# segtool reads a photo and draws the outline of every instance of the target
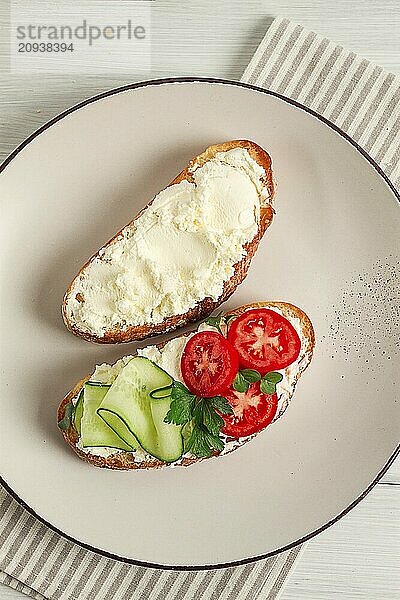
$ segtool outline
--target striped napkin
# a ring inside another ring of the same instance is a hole
[[[0,581],[36,599],[85,600],[237,600],[276,599],[300,551],[300,546],[274,557],[238,567],[196,572],[167,571],[133,566],[98,555],[64,539],[37,520],[0,487]],[[320,36],[284,19],[275,19],[243,76],[242,81],[270,89],[296,100],[329,119],[346,132],[373,157],[396,186],[400,187],[400,137],[399,133],[400,111],[400,78],[392,74]]]
[[[396,187],[400,188],[400,77],[381,68],[321,36],[285,19],[275,19],[242,77],[242,81],[274,91],[295,100],[327,118],[350,136],[375,160]]]
[[[132,566],[88,551],[58,535],[36,519],[15,501],[1,486],[0,488],[0,581],[36,599],[85,600],[201,600],[253,600],[257,598],[275,598],[299,551],[299,547],[272,558],[237,567],[204,571],[171,571]]]

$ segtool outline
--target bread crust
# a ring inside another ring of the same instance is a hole
[[[146,338],[172,331],[189,323],[197,321],[208,316],[216,308],[230,297],[246,276],[252,259],[258,247],[260,241],[272,221],[274,212],[271,204],[274,194],[274,185],[271,164],[271,159],[267,152],[253,142],[246,140],[235,140],[208,147],[203,153],[191,160],[185,168],[169,185],[179,184],[183,179],[193,183],[193,175],[190,169],[195,165],[201,166],[214,157],[219,152],[225,152],[237,148],[242,148],[247,150],[252,158],[265,170],[266,175],[263,182],[264,187],[267,191],[268,201],[263,202],[260,209],[260,220],[258,230],[253,240],[244,246],[245,254],[241,261],[234,265],[234,273],[230,279],[225,282],[221,296],[215,302],[211,297],[206,297],[195,306],[184,314],[176,315],[164,319],[161,323],[117,328],[108,331],[101,337],[81,330],[69,317],[67,313],[67,306],[75,281],[92,261],[99,256],[101,249],[88,260],[68,287],[62,303],[62,314],[66,328],[74,334],[92,342],[104,344],[113,343],[123,343],[142,340]],[[152,203],[153,199],[142,209],[130,223],[134,223]],[[124,228],[114,235],[102,248],[109,246],[122,232]]]
[[[105,458],[86,453],[76,446],[78,439],[78,434],[72,425],[66,430],[62,431],[63,438],[78,456],[85,461],[98,467],[116,470],[149,469],[155,469],[168,466],[168,464],[155,458],[151,460],[135,463],[132,453],[123,451]],[[287,302],[259,302],[241,306],[228,312],[232,315],[239,316],[250,309],[265,308],[277,308],[285,316],[299,319],[302,332],[307,346],[303,349],[303,355],[299,357],[300,368],[296,378],[296,384],[300,377],[311,361],[315,345],[315,333],[309,317],[299,308]],[[65,417],[65,406],[77,397],[84,384],[91,377],[88,376],[78,382],[71,391],[67,394],[58,407],[57,422]],[[190,466],[207,458],[185,457],[176,463],[172,463],[175,466]],[[242,446],[261,432],[258,432],[250,436],[240,439],[238,445],[224,454],[232,452]],[[187,332],[177,337],[188,336]],[[158,344],[159,349],[166,343]],[[292,392],[288,399],[292,397],[295,385]],[[220,456],[216,452],[213,457]]]

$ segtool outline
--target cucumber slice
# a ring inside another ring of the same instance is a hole
[[[170,397],[172,389],[172,386],[167,386],[162,388],[154,390],[150,392],[150,397],[153,399],[160,399]]]
[[[165,423],[164,419],[170,407],[171,402],[170,393],[165,397],[167,388],[171,389],[173,381],[170,376],[147,358],[138,356],[130,360],[125,366],[115,380],[98,409],[98,413],[105,422],[128,444],[132,444],[136,439],[144,450],[153,456],[166,462],[172,462],[179,459],[183,452],[183,444],[180,426]],[[159,398],[152,397],[152,391],[163,390],[163,397]]]
[[[73,424],[78,434],[80,435],[81,431],[81,421],[83,413],[84,387],[80,392],[76,403],[74,408],[73,419]]]
[[[83,447],[111,447],[127,451],[131,451],[138,446],[137,441],[133,447],[128,444],[117,435],[97,414],[97,410],[110,388],[103,386],[95,386],[85,383],[83,397],[83,413],[80,422],[80,436]]]

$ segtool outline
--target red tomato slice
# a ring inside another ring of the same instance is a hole
[[[301,342],[296,331],[289,321],[275,311],[267,309],[253,309],[247,311],[231,323],[228,333],[228,339],[237,350],[239,354],[239,360],[241,368],[255,369],[263,375],[271,371],[285,368],[296,360],[300,352]]]
[[[278,403],[277,394],[269,395],[265,394],[260,391],[260,383],[257,382],[250,385],[249,389],[245,393],[238,392],[232,387],[225,391],[224,395],[233,409],[235,415],[221,415],[224,420],[225,424],[221,431],[226,435],[235,438],[247,436],[259,431],[271,423],[277,411]]]
[[[184,382],[192,394],[202,397],[212,397],[223,393],[232,383],[238,371],[238,353],[220,333],[211,331],[198,332],[188,340],[181,358],[181,369]]]

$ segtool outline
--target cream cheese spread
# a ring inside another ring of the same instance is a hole
[[[225,152],[221,152],[201,166],[194,164],[191,169],[194,182],[185,180],[162,190],[139,217],[124,228],[114,241],[100,251],[74,282],[66,306],[68,318],[82,330],[101,337],[111,329],[160,323],[167,317],[184,314],[205,298],[210,296],[215,302],[222,295],[224,284],[234,273],[234,265],[245,256],[245,244],[253,240],[258,230],[260,215],[260,204],[266,204],[268,191],[263,182],[266,172],[250,155],[246,149],[236,148]]]
[[[175,381],[183,381],[180,365],[183,350],[189,338],[183,336],[181,337],[175,338],[166,343],[162,349],[158,349],[157,346],[149,346],[143,349],[138,349],[138,355],[143,356],[152,361],[169,374]]]
[[[80,438],[76,444],[77,448],[86,454],[90,454],[104,458],[107,458],[113,455],[123,452],[123,450],[115,448],[98,446],[94,447],[86,447],[82,445],[81,439]]]

